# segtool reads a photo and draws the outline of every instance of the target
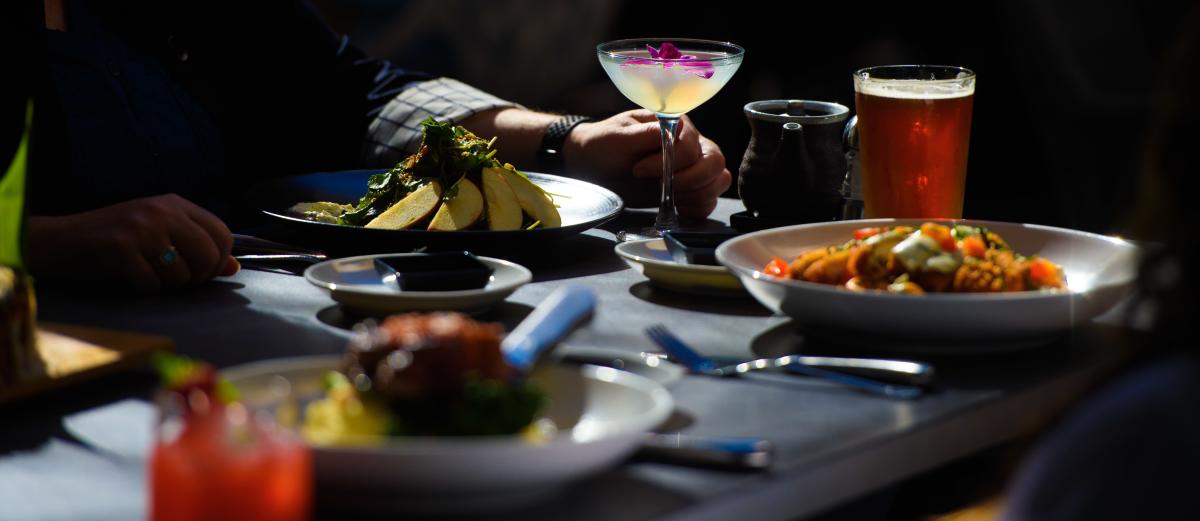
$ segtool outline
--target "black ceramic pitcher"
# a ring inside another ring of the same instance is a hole
[[[802,100],[769,100],[749,103],[743,108],[753,133],[739,170],[739,194],[746,208],[757,217],[787,223],[822,222],[840,218],[843,202],[842,185],[847,173],[847,164],[843,143],[843,131],[850,109],[837,103]]]

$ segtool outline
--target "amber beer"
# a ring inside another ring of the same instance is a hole
[[[975,83],[974,72],[958,67],[926,66],[887,66],[862,69],[854,74],[865,217],[930,218],[961,218]]]

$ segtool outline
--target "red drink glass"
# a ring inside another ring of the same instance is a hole
[[[905,218],[961,218],[975,84],[975,73],[962,67],[907,65],[864,68],[854,73],[865,216]]]
[[[312,498],[312,462],[310,450],[295,434],[279,426],[270,417],[251,413],[239,403],[224,405],[209,402],[201,395],[193,394],[187,413],[179,406],[177,394],[166,401],[149,467],[150,497],[150,520],[155,521],[217,520],[222,521],[300,521],[310,519]],[[196,400],[206,401],[197,407]]]

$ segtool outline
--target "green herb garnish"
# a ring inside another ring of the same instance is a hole
[[[187,395],[194,391],[202,392],[222,403],[228,404],[237,401],[239,394],[236,388],[224,378],[218,376],[214,367],[209,364],[197,361],[184,356],[159,353],[154,356],[153,363],[162,381],[163,387],[169,391]]]
[[[497,151],[493,148],[497,138],[486,140],[475,135],[463,127],[440,122],[428,116],[422,123],[423,133],[421,145],[417,153],[407,158],[389,171],[374,175],[369,180],[367,193],[361,198],[352,210],[342,215],[339,222],[346,225],[363,226],[420,186],[435,180],[443,187],[442,200],[452,199],[457,192],[456,187],[459,180],[467,175],[476,175],[485,167],[499,167],[500,163],[495,158]]]
[[[453,396],[430,396],[412,399],[390,401],[389,406],[394,416],[392,435],[409,435],[475,436],[516,434],[531,423],[546,403],[546,393],[537,385],[528,381],[510,383],[471,376],[465,380],[460,394]]]

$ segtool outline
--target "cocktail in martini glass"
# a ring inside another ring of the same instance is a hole
[[[715,95],[731,78],[742,62],[744,49],[731,43],[691,39],[625,39],[597,45],[597,53],[602,66],[620,92],[636,104],[655,113],[660,124],[663,152],[663,176],[660,208],[653,227],[623,231],[617,235],[620,241],[661,237],[664,232],[679,228],[672,187],[675,142],[680,118]]]

